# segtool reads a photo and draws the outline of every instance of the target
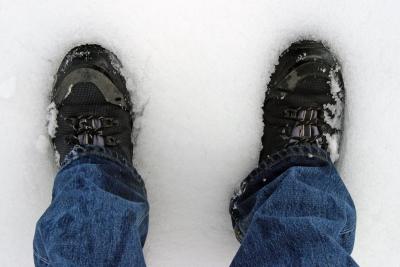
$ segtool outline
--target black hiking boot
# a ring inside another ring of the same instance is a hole
[[[306,40],[293,43],[281,56],[269,83],[264,104],[264,134],[262,138],[263,148],[260,155],[260,162],[276,152],[293,145],[300,144],[314,144],[330,153],[331,161],[335,162],[338,158],[339,145],[343,129],[344,107],[344,85],[338,62],[326,47],[320,42]]]
[[[56,154],[56,159],[59,163],[63,162],[66,155],[72,150],[75,145],[92,145],[105,147],[121,156],[131,163],[133,146],[131,138],[133,118],[131,112],[132,106],[124,77],[120,74],[121,64],[114,54],[98,45],[83,45],[74,48],[65,56],[56,75],[55,83],[51,98],[52,102],[49,108],[49,120],[48,124],[49,132]]]

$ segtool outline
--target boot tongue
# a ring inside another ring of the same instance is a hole
[[[71,105],[82,105],[86,104],[90,105],[97,104],[101,105],[102,104],[107,104],[106,100],[101,92],[95,84],[88,82],[81,82],[72,86],[68,91],[64,99],[64,104]]]

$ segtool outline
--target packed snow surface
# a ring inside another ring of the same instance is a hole
[[[343,0],[329,1],[321,0],[287,1],[191,0],[149,1],[61,0],[43,1],[0,0],[0,166],[2,181],[0,188],[0,257],[2,266],[32,266],[32,240],[36,221],[50,203],[53,178],[56,173],[53,151],[47,140],[46,117],[53,77],[65,53],[74,46],[85,43],[98,43],[115,52],[124,66],[123,70],[136,105],[135,138],[135,165],[145,180],[151,205],[149,234],[144,250],[148,266],[228,266],[239,245],[234,237],[228,212],[228,204],[235,185],[256,166],[261,145],[260,140],[263,129],[261,108],[267,82],[280,53],[294,41],[303,38],[314,38],[325,41],[341,62],[346,89],[345,133],[339,163],[339,170],[354,199],[358,214],[357,235],[353,256],[361,266],[399,266],[400,230],[400,181],[399,177],[400,125],[400,70],[399,65],[400,29],[399,2],[394,0]]]

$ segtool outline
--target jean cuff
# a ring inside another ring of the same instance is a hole
[[[92,145],[75,145],[73,148],[66,156],[60,167],[62,169],[66,167],[74,161],[80,158],[91,156],[95,156],[107,159],[117,163],[125,167],[133,168],[132,162],[128,161],[124,156],[116,152],[111,150],[104,147]]]
[[[239,203],[254,195],[266,185],[273,181],[277,177],[291,167],[300,166],[304,166],[315,167],[320,166],[333,165],[330,159],[329,153],[315,145],[297,145],[286,148],[275,153],[260,161],[259,166],[250,173],[240,184],[236,189],[231,199],[229,209],[235,234],[238,240],[241,241],[244,235],[238,226],[238,224],[242,217],[240,214],[238,207]]]

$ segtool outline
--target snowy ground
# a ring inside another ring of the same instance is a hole
[[[399,2],[394,0],[358,1],[339,0],[333,1],[310,0],[302,1],[265,0],[261,1],[217,0],[124,1],[86,0],[38,1],[0,0],[0,165],[2,184],[0,188],[0,266],[32,266],[32,240],[35,223],[50,201],[52,182],[56,171],[45,128],[45,113],[53,75],[67,50],[78,44],[89,42],[99,43],[114,51],[122,59],[130,86],[138,102],[138,135],[135,164],[146,181],[151,205],[150,231],[145,250],[148,266],[228,266],[238,246],[232,232],[227,206],[233,187],[256,165],[262,132],[261,107],[266,83],[280,52],[300,36],[313,36],[327,41],[342,61],[347,92],[346,131],[340,163],[340,170],[358,209],[358,225],[354,256],[362,266],[399,266],[400,232],[400,166],[399,161],[400,135],[400,69],[399,65],[400,31]]]

